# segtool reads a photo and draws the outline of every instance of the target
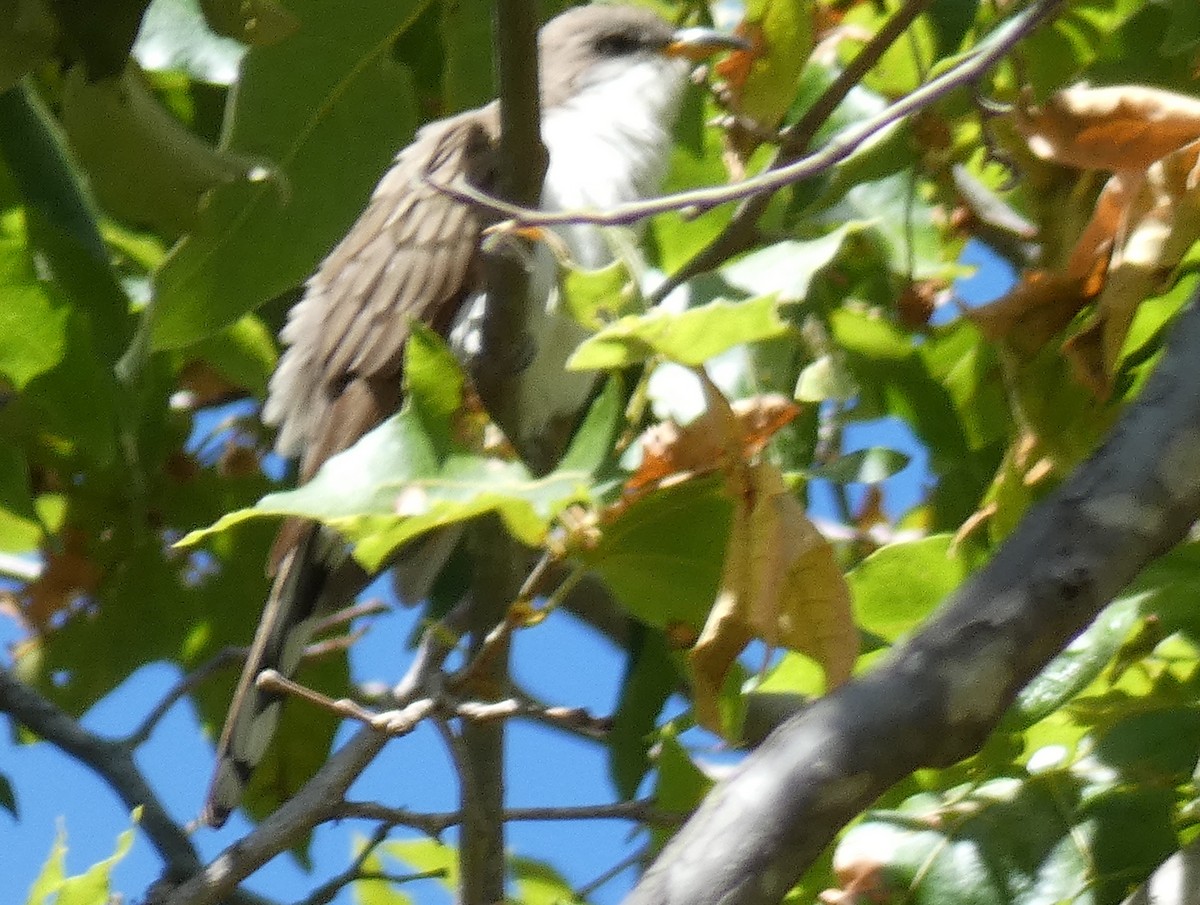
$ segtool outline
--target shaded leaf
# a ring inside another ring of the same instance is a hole
[[[820,478],[838,483],[860,483],[875,484],[883,481],[905,468],[911,460],[905,453],[883,447],[874,447],[839,456],[831,462],[820,465],[810,470],[809,477]]]
[[[275,0],[199,0],[200,6],[209,25],[217,34],[237,39],[247,44],[264,46],[276,43],[294,34],[300,27],[300,20]]]
[[[174,250],[156,278],[157,307],[152,338],[157,348],[183,346],[230,323],[257,306],[302,282],[352,221],[392,156],[412,134],[416,116],[410,77],[389,58],[390,44],[426,6],[422,0],[371,0],[358,5],[353,16],[322,0],[294,0],[287,7],[303,25],[293,36],[270,46],[253,48],[244,60],[229,132],[221,151],[258,160],[271,176],[266,182],[225,184],[209,194],[197,225]]]
[[[650,749],[654,727],[665,702],[678,686],[681,680],[662,632],[639,626],[629,651],[612,727],[607,736],[610,758],[610,773],[618,795],[623,801],[632,799],[650,766]]]
[[[629,612],[652,625],[669,630],[680,624],[698,629],[711,606],[717,590],[732,508],[719,479],[709,478],[685,482],[635,501],[602,526],[600,542],[592,549],[578,554],[581,561],[599,575]]]
[[[190,228],[195,221],[201,196],[212,188],[242,178],[249,166],[233,154],[211,148],[170,115],[155,97],[140,70],[132,62],[122,73],[100,80],[90,80],[83,67],[72,68],[64,82],[62,120],[73,149],[89,176],[90,184],[104,206],[118,216],[139,224],[148,224],[172,236]]]

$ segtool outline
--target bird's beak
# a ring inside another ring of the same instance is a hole
[[[722,51],[749,50],[751,46],[747,41],[734,35],[702,27],[692,27],[678,30],[665,48],[664,53],[670,57],[684,58],[695,62],[701,62]]]

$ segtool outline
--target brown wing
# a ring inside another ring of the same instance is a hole
[[[328,457],[348,447],[398,407],[404,345],[413,319],[445,327],[475,281],[473,272],[482,224],[479,211],[438,191],[430,182],[451,182],[464,176],[480,187],[490,186],[494,154],[495,110],[484,108],[428,126],[397,158],[376,189],[366,210],[310,280],[304,298],[293,308],[282,336],[288,347],[272,381],[264,419],[281,427],[276,447],[285,455],[301,455],[301,480],[307,480]]]
[[[307,480],[328,457],[348,447],[400,407],[403,348],[414,318],[445,329],[474,282],[472,271],[482,225],[478,212],[434,189],[425,179],[447,182],[464,176],[481,187],[490,187],[495,130],[495,109],[486,108],[428,126],[399,157],[377,187],[366,210],[310,281],[303,298],[292,310],[282,336],[288,347],[273,378],[263,419],[280,426],[277,448],[285,455],[301,454],[301,480]],[[338,539],[303,519],[288,519],[280,529],[270,561],[275,581],[217,747],[217,761],[205,808],[205,821],[219,827],[238,802],[252,772],[266,751],[282,704],[277,694],[257,688],[256,675],[269,668],[291,676],[321,614],[348,604],[365,579]]]

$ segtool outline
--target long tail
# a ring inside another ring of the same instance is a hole
[[[217,746],[216,763],[201,819],[212,827],[220,827],[238,805],[252,773],[264,755],[275,732],[283,701],[278,693],[259,689],[254,682],[265,669],[273,669],[290,678],[294,673],[320,619],[350,602],[363,583],[347,573],[356,569],[344,554],[343,544],[328,531],[307,524],[294,547],[282,559]]]

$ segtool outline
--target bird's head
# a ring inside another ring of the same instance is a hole
[[[544,103],[548,106],[602,83],[619,79],[633,68],[680,84],[691,66],[720,52],[745,47],[742,39],[707,28],[676,28],[649,10],[620,5],[589,5],[568,10],[547,23],[540,33],[539,40]]]

